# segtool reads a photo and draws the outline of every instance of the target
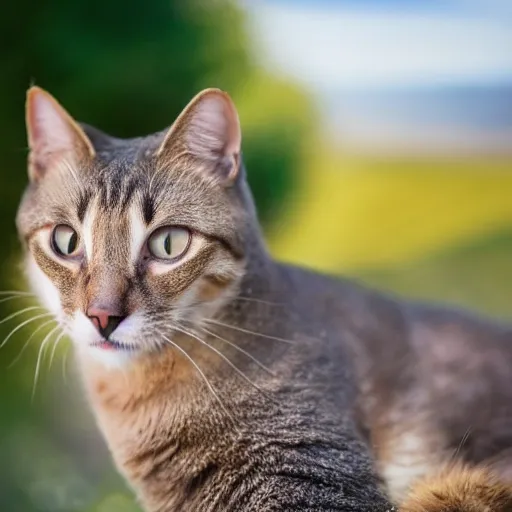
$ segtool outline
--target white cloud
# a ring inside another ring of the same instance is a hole
[[[346,87],[371,87],[486,82],[512,77],[512,18],[499,17],[512,12],[510,0],[473,0],[457,0],[469,8],[467,12],[451,9],[445,11],[375,10],[343,7],[339,5],[278,3],[269,1],[248,4],[257,39],[262,44],[270,65],[305,82],[317,90],[329,90]]]

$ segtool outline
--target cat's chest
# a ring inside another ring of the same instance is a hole
[[[384,481],[387,492],[394,503],[402,502],[412,485],[418,480],[437,471],[442,464],[443,458],[441,445],[434,447],[428,435],[419,431],[404,431],[388,440],[384,450],[380,450],[381,454],[377,461],[377,467],[380,475]]]

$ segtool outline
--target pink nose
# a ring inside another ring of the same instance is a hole
[[[107,339],[118,326],[126,317],[119,314],[120,313],[112,308],[105,308],[93,306],[89,306],[86,313],[88,317],[103,337]]]

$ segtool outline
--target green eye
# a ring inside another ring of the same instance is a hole
[[[163,260],[174,260],[183,256],[189,248],[191,238],[191,234],[187,229],[174,227],[165,227],[159,229],[152,234],[148,241],[148,248],[151,255],[156,258]]]
[[[78,246],[78,234],[74,229],[66,225],[57,225],[52,232],[52,248],[58,255],[66,257],[67,256],[73,256],[77,252]]]

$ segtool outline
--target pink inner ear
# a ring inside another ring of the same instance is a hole
[[[71,160],[77,160],[94,156],[94,149],[82,130],[50,94],[37,87],[32,87],[27,94],[26,116],[28,140],[30,149],[29,172],[31,178],[39,178],[45,173],[56,157],[64,155]]]
[[[225,156],[231,156],[239,151],[239,131],[238,120],[224,97],[218,94],[212,94],[201,99],[192,114],[186,133],[186,143],[191,153],[202,158],[211,159],[215,159]]]
[[[35,93],[32,98],[28,106],[27,116],[29,135],[29,143],[32,150],[41,154],[40,156],[73,150],[73,142],[72,129],[69,125],[69,121],[63,118],[63,113],[59,111],[59,107],[49,98],[43,93]]]
[[[205,98],[198,106],[192,116],[186,135],[186,143],[191,153],[202,158],[218,158],[226,144],[227,123],[221,102],[216,98]]]

